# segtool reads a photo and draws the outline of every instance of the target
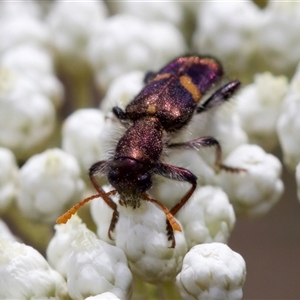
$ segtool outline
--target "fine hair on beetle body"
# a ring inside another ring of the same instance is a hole
[[[227,83],[219,88],[203,102],[202,97],[223,78],[223,69],[220,63],[214,58],[210,56],[186,55],[175,59],[157,72],[148,72],[145,77],[145,86],[141,91],[123,110],[117,106],[112,109],[114,115],[126,129],[118,141],[112,156],[106,160],[99,161],[92,165],[89,171],[90,179],[98,194],[83,200],[84,203],[100,196],[113,211],[112,219],[109,228],[108,235],[111,239],[111,233],[115,228],[119,215],[116,203],[109,197],[117,193],[120,195],[120,204],[134,209],[140,206],[141,201],[147,201],[157,204],[166,214],[168,240],[171,241],[171,248],[175,248],[174,230],[181,231],[181,227],[176,221],[174,216],[188,200],[195,191],[197,184],[197,177],[187,169],[164,163],[163,158],[167,151],[173,149],[190,149],[199,150],[200,148],[213,147],[215,152],[215,165],[217,169],[233,172],[239,172],[244,169],[231,167],[222,164],[220,144],[216,139],[210,136],[199,137],[190,141],[171,143],[169,138],[177,136],[185,126],[189,124],[195,114],[201,114],[226,102],[240,86],[240,82],[236,80]],[[179,202],[170,209],[157,200],[150,198],[147,192],[153,185],[153,179],[154,175],[162,176],[176,181],[189,183],[191,186]],[[103,176],[107,177],[108,181],[115,190],[106,193],[96,181]],[[63,223],[82,205],[79,203],[57,221]]]

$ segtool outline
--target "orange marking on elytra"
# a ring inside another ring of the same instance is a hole
[[[162,79],[166,79],[171,77],[172,74],[170,73],[161,73],[163,74],[159,74],[154,77],[151,81],[158,81]]]
[[[197,102],[199,101],[202,95],[201,94],[201,93],[197,87],[192,81],[191,77],[190,77],[186,75],[181,75],[179,79],[182,86],[191,94],[194,101]]]
[[[147,113],[151,115],[154,115],[156,113],[156,109],[155,105],[149,105],[147,109]]]

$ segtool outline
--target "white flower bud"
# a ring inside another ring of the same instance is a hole
[[[22,14],[17,14],[10,15],[0,19],[0,40],[2,41],[0,45],[0,53],[17,45],[28,43],[40,45],[47,45],[49,41],[49,33],[48,29],[45,24],[36,18],[31,15]]]
[[[204,244],[195,246],[188,252],[184,258],[181,272],[176,276],[176,284],[183,299],[188,300],[196,299],[231,300],[237,300],[242,299],[243,293],[242,289],[246,276],[246,267],[245,262],[241,255],[231,250],[227,245],[220,243],[212,243],[210,244]]]
[[[89,168],[96,162],[102,159],[106,159],[110,153],[111,145],[110,145],[113,133],[115,129],[108,118],[106,118],[103,112],[97,109],[80,109],[71,114],[64,122],[62,130],[62,148],[67,152],[73,155],[79,163],[82,173],[87,174]]]
[[[176,244],[175,248],[170,248],[172,242],[168,240],[166,228],[166,215],[155,205],[144,201],[138,209],[133,209],[129,207],[117,207],[120,212],[120,217],[116,226],[116,246],[121,248],[125,253],[129,262],[130,267],[133,273],[143,280],[147,282],[155,283],[172,281],[175,277],[180,269],[183,257],[187,251],[187,247],[183,232],[174,231],[174,235]]]
[[[0,19],[7,18],[18,17],[26,15],[27,16],[37,18],[41,16],[41,10],[39,5],[40,4],[35,1],[31,0],[27,0],[26,2],[16,1],[18,2],[8,1],[1,1],[0,4]]]
[[[60,62],[60,66],[69,73],[73,75],[84,72],[88,64],[86,54],[86,47],[93,33],[101,24],[106,17],[107,13],[106,7],[103,1],[73,1],[72,3],[65,1],[55,1],[49,13],[47,21],[51,32],[52,43]]]
[[[111,292],[121,299],[130,299],[131,295],[132,275],[128,267],[126,258],[122,250],[114,246],[108,244],[96,238],[95,234],[88,230],[82,227],[80,231],[77,232],[76,238],[72,244],[72,250],[67,263],[67,282],[70,295],[73,299],[80,299],[80,300],[92,295],[97,295],[106,292]],[[69,226],[67,225],[59,225],[62,226]]]
[[[300,24],[299,2],[295,1],[268,1],[268,5],[264,9],[260,9],[253,1],[235,1],[222,6],[220,3],[206,1],[201,4],[198,13],[198,26],[193,38],[194,47],[202,53],[209,53],[219,58],[226,66],[227,71],[244,82],[249,82],[254,74],[268,70],[275,74],[286,74],[291,75],[295,66],[300,60],[300,45],[296,29]],[[233,18],[228,18],[228,16],[236,16]]]
[[[74,157],[59,149],[50,149],[42,153],[31,157],[23,166],[20,170],[20,190],[17,199],[18,207],[25,216],[32,219],[47,223],[51,223],[55,221],[58,216],[65,212],[67,208],[78,202],[81,199],[84,187],[83,181],[80,177],[80,169]]]
[[[234,110],[235,103],[229,103],[226,107],[226,104],[216,109],[213,113],[212,117],[207,125],[205,129],[207,135],[212,136],[217,139],[220,144],[222,148],[222,152],[223,158],[229,153],[239,146],[243,144],[248,142],[248,137],[246,133],[241,126],[239,118],[237,114]],[[215,150],[210,149],[209,153],[213,155],[213,162],[215,162]],[[232,101],[235,102],[234,98]]]
[[[299,28],[300,24],[300,3],[297,1],[268,1],[267,6],[262,11],[262,20],[257,34],[258,38],[257,42],[261,50],[257,54],[260,59],[259,63],[266,69],[278,74],[286,74],[291,75],[300,59],[300,44],[296,28]],[[264,27],[264,31],[260,29]]]
[[[66,283],[62,276],[57,272],[51,269],[49,265],[42,255],[36,250],[29,246],[16,242],[14,242],[0,238],[0,281],[1,285],[0,294],[0,299],[68,299],[67,288]]]
[[[106,112],[110,112],[113,107],[117,106],[124,110],[129,103],[137,96],[144,86],[143,80],[145,76],[145,73],[141,71],[132,71],[119,76],[113,80],[110,84],[105,96],[101,102],[100,106],[102,110]]]
[[[194,34],[193,39],[194,48],[201,53],[209,53],[219,58],[225,65],[229,62],[235,61],[226,66],[227,71],[231,72],[240,79],[244,76],[249,76],[256,69],[256,65],[249,64],[257,55],[257,50],[256,33],[261,31],[261,10],[251,1],[245,1],[241,2],[237,1],[232,2],[225,5],[211,1],[209,2],[203,2],[199,8],[198,13],[197,29]],[[233,19],[227,16],[235,16]]]
[[[7,69],[11,72],[19,74],[14,76],[29,78],[32,84],[31,87],[33,91],[42,93],[51,100],[55,107],[58,107],[62,104],[64,93],[63,87],[59,80],[55,77],[52,57],[49,52],[40,46],[33,44],[25,43],[8,50],[4,52],[0,59],[1,68]]]
[[[8,148],[13,151],[17,158],[24,161],[29,156],[42,150],[46,147],[46,142],[54,131],[55,113],[54,107],[48,97],[36,91],[36,84],[30,79],[25,76],[10,69],[0,67],[0,145]]]
[[[280,161],[275,156],[268,154],[261,148],[259,146],[246,144],[239,147],[230,154],[223,162],[227,165],[242,168],[246,170],[246,172],[233,173],[224,171],[222,171],[218,174],[216,179],[219,184],[227,194],[234,207],[236,213],[251,216],[259,216],[267,213],[275,204],[280,198],[283,192],[284,188],[282,180],[280,179],[282,168]]]
[[[54,68],[51,55],[46,49],[38,45],[34,44],[25,43],[25,44],[18,45],[9,50],[4,52],[1,56],[1,64],[6,67],[14,70],[18,72],[26,74],[30,72],[34,72],[38,73],[42,75],[47,74],[54,73]]]
[[[119,195],[112,197],[117,204],[117,209],[119,213],[119,217],[113,235],[115,241],[115,245],[123,250],[128,260],[132,272],[145,281],[153,283],[172,281],[180,269],[182,259],[187,250],[187,247],[183,232],[174,231],[175,243],[175,248],[170,248],[173,241],[169,241],[166,228],[166,215],[157,205],[141,199],[141,206],[135,209],[128,206],[123,206],[118,203]],[[106,203],[96,204],[104,200],[100,199],[94,199],[91,205],[92,215],[98,226],[98,233],[107,235],[111,220],[112,212]],[[106,205],[109,209],[101,210]]]
[[[283,76],[274,76],[270,73],[263,73],[255,75],[253,83],[242,89],[240,93],[237,94],[237,111],[239,115],[241,124],[243,128],[248,134],[251,143],[259,144],[265,149],[270,151],[276,147],[278,142],[276,130],[276,124],[280,111],[283,97],[287,89],[287,78]]]
[[[96,79],[99,89],[106,90],[110,82],[115,78],[129,71],[138,69],[146,71],[150,69],[158,69],[167,62],[185,51],[186,47],[183,38],[177,29],[169,23],[159,22],[147,22],[133,16],[125,15],[116,15],[106,20],[94,35],[91,40],[88,49],[89,60],[96,73]]]
[[[77,238],[79,232],[82,232],[87,230],[86,224],[82,223],[81,219],[75,214],[65,225],[55,225],[55,234],[50,241],[48,245],[46,253],[47,255],[47,259],[52,268],[53,268],[66,278],[67,276],[67,264],[68,258],[72,251],[71,245],[73,241]]]
[[[300,104],[300,64],[299,64],[295,73],[288,88],[287,93],[284,98],[277,124],[277,131],[281,147],[283,152],[284,162],[290,169],[294,169],[300,160],[300,149],[299,151],[300,137],[299,133],[300,129],[300,120],[299,116]]]
[[[182,24],[184,15],[184,11],[179,3],[175,2],[161,2],[163,1],[157,2],[148,1],[134,2],[121,1],[117,2],[107,2],[114,14],[127,14],[136,16],[144,20],[155,21],[153,20],[160,21],[166,21],[173,24],[178,27]]]
[[[13,153],[8,149],[0,147],[0,211],[4,211],[9,205],[15,197],[17,192],[17,185],[18,167]]]
[[[219,188],[210,186],[202,187],[197,189],[188,201],[179,211],[176,215],[176,217],[180,222],[184,230],[184,233],[189,249],[195,245],[204,243],[215,242],[219,242],[226,243],[233,229],[235,222],[235,214],[233,208],[228,199],[227,195]]]

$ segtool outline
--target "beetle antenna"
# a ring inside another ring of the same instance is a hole
[[[57,217],[56,223],[59,224],[65,224],[76,212],[88,202],[96,198],[102,197],[102,195],[101,194],[97,194],[86,198],[72,207],[66,212],[58,218]],[[116,190],[113,190],[105,194],[107,196],[112,195],[116,193]]]
[[[63,224],[67,223],[68,220],[83,206],[88,202],[94,199],[99,197],[101,195],[97,194],[86,198],[72,207],[66,212],[58,218],[57,217],[56,223],[59,224]]]

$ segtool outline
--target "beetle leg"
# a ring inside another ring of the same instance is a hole
[[[196,188],[197,184],[197,177],[192,173],[186,169],[166,164],[159,163],[156,168],[155,173],[165,177],[171,179],[179,181],[186,182],[190,183],[192,186],[190,189],[180,201],[180,202],[175,205],[170,211],[171,214],[174,215],[179,211],[182,206],[186,203],[193,193]]]
[[[169,220],[167,218],[166,220],[166,228],[168,239],[168,241],[172,241],[172,243],[170,247],[168,248],[175,248],[176,244],[176,242],[174,234],[174,230],[171,225]]]
[[[232,97],[232,96],[240,86],[240,81],[236,80],[233,81],[228,83],[219,89],[211,96],[201,105],[196,109],[196,113],[201,113],[207,111],[212,108],[220,105]]]
[[[170,248],[174,248],[176,244],[175,238],[174,235],[174,230],[177,231],[182,231],[180,226],[175,219],[168,209],[168,208],[158,201],[149,197],[147,194],[143,194],[141,195],[144,201],[145,200],[154,203],[160,207],[162,209],[166,216],[166,219],[167,227],[166,227],[168,239],[170,242],[172,239],[172,243]]]
[[[144,201],[145,200],[154,203],[160,207],[162,209],[166,216],[168,221],[169,221],[171,228],[176,231],[181,231],[181,227],[180,226],[175,219],[173,215],[174,214],[171,214],[168,208],[160,202],[156,200],[151,198],[146,194],[143,194],[141,195]]]
[[[89,175],[91,182],[95,188],[99,195],[99,196],[103,198],[103,199],[108,205],[110,207],[114,210],[116,210],[116,204],[108,195],[97,182],[96,180],[96,176],[98,177],[103,175],[107,173],[107,168],[108,162],[106,161],[99,161],[91,166],[89,171]]]
[[[148,73],[147,71],[144,77],[144,80],[143,80],[145,84],[148,84],[157,74],[157,73],[152,71],[148,71]]]
[[[218,169],[222,169],[226,171],[233,172],[237,172],[246,171],[245,169],[241,168],[232,167],[222,164],[222,152],[221,147],[218,141],[214,138],[209,136],[205,136],[197,139],[186,142],[180,143],[176,143],[168,145],[169,148],[188,148],[198,150],[203,147],[215,147],[216,149],[216,155],[215,164]]]
[[[108,233],[109,238],[112,239],[111,234],[113,231],[115,227],[119,217],[119,212],[117,211],[117,207],[116,203],[108,196],[116,193],[116,190],[111,191],[107,193],[103,190],[101,186],[97,183],[96,178],[96,176],[102,175],[107,173],[107,167],[109,163],[106,161],[100,161],[92,165],[89,171],[89,176],[92,183],[96,190],[97,190],[98,194],[107,204],[113,211],[113,213],[111,221],[109,228]]]
[[[116,106],[112,108],[112,111],[116,117],[120,120],[127,120],[128,118],[127,114],[120,108],[120,107]]]

